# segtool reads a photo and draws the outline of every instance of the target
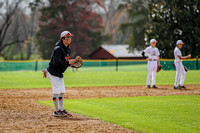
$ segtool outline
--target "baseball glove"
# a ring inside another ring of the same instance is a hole
[[[162,67],[162,65],[158,65],[157,70],[157,72],[161,71]]]
[[[188,71],[188,68],[185,66],[183,66],[186,72]]]
[[[186,66],[183,65],[184,68],[186,72],[189,70]],[[174,68],[175,66],[175,64],[173,63]]]
[[[43,76],[43,78],[47,78],[47,69],[43,69],[45,70],[42,70]]]
[[[75,59],[76,62],[74,62],[76,63],[71,66],[73,68],[80,68],[83,64],[83,59],[79,56],[78,55]]]

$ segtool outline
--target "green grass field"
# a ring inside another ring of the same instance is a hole
[[[200,96],[158,96],[156,97],[137,97],[115,98],[82,99],[72,100],[69,99],[64,101],[64,108],[66,108],[73,112],[94,118],[97,118],[102,120],[120,125],[127,128],[141,132],[161,132],[159,133],[168,132],[192,132],[197,133],[200,129]],[[73,72],[71,68],[67,70],[64,74],[64,78],[66,87],[112,86],[122,86],[141,85],[145,85],[147,73],[147,65],[134,65],[132,66],[120,66],[117,73],[115,67],[84,67],[80,68],[78,72]],[[51,88],[49,79],[42,79],[42,72],[24,71],[18,72],[0,72],[0,89],[29,88]],[[157,85],[173,85],[175,77],[175,71],[162,71],[157,74]],[[200,71],[193,70],[186,73],[186,77],[185,84],[200,84]],[[53,101],[40,101],[38,102],[49,106],[53,106]]]
[[[64,78],[66,87],[74,87],[97,86],[122,86],[141,85],[145,85],[146,81],[147,71],[147,66],[145,65],[134,65],[132,66],[120,66],[118,72],[114,71],[117,69],[113,66],[114,67],[92,67],[80,68],[78,72],[73,72],[70,67],[64,74]],[[19,72],[0,72],[0,89],[10,88],[49,88],[51,87],[49,79],[43,79],[42,76],[42,72],[38,71],[39,72],[29,71],[21,71]],[[174,84],[175,76],[176,71],[166,71],[162,70],[161,72],[157,73],[157,77],[156,84],[159,85],[172,85]],[[186,77],[185,84],[200,84],[200,71],[197,71],[193,70],[188,72],[187,71]]]
[[[112,98],[104,98],[90,99],[64,100],[64,108],[66,108],[73,112],[94,118],[100,119],[104,121],[117,124],[127,128],[141,132],[155,133],[198,133],[200,130],[200,96],[196,95],[189,96],[165,96],[143,97],[134,97]],[[53,106],[53,102],[49,101],[40,101],[38,102],[49,106]]]

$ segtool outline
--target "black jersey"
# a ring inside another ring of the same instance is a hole
[[[68,60],[71,54],[71,49],[69,45],[66,47],[60,39],[56,44],[56,46],[53,51],[51,57],[49,64],[49,67],[48,65],[47,69],[50,74],[58,77],[63,78],[63,74],[68,67],[69,65],[70,67],[70,65]]]

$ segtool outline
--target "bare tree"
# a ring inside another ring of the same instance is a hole
[[[20,42],[22,41],[20,40],[12,40],[7,42],[5,41],[5,37],[7,34],[8,30],[11,25],[13,21],[13,18],[16,13],[17,10],[22,2],[22,0],[1,0],[0,3],[0,27],[1,25],[0,30],[0,55],[1,53],[5,47],[6,47],[15,43]]]
[[[118,6],[124,1],[120,0],[93,0],[96,4],[96,5],[95,9],[99,11],[96,12],[100,12],[102,15],[104,20],[104,24],[105,28],[104,33],[105,34],[111,35],[112,37],[111,41],[108,43],[124,43],[124,39],[125,40],[127,39],[126,35],[125,35],[118,31],[118,26],[119,28],[120,23],[128,21],[127,20],[127,15],[125,11],[125,10],[118,11]]]
[[[105,14],[104,20],[105,24],[105,31],[106,35],[108,33],[111,33],[109,32],[112,26],[111,22],[112,16],[113,18],[117,9],[117,6],[116,6],[118,3],[118,1],[110,0],[92,0],[96,3],[97,7],[96,5],[95,9],[100,8],[102,9],[99,9],[99,13],[100,12],[102,11],[104,15]]]
[[[34,54],[37,48],[35,45],[34,40],[34,36],[38,26],[38,22],[39,12],[37,9],[33,11],[29,8],[29,5],[30,1],[20,0],[4,0],[4,2],[1,2],[1,0],[0,1],[0,8],[1,12],[0,17],[0,55],[4,57],[4,59],[8,59],[10,60],[15,58],[12,56],[18,56],[17,59],[30,59],[31,55]],[[9,15],[11,11],[12,11],[12,15]],[[13,53],[11,54],[8,53]]]

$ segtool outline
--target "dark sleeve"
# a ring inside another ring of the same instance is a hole
[[[58,67],[66,67],[70,66],[69,63],[69,61],[67,60],[62,60],[62,49],[60,48],[56,48],[54,49],[53,58],[53,64]]]
[[[146,58],[144,59],[148,58],[145,56],[145,52],[143,50],[142,54],[143,58]]]
[[[69,47],[67,51],[69,55],[70,57],[71,55],[71,48]]]

